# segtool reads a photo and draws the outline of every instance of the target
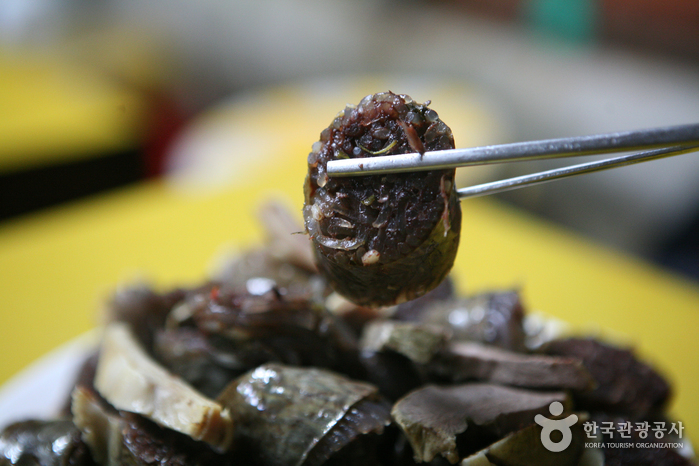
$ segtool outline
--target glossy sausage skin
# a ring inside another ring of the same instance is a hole
[[[390,305],[416,298],[437,286],[451,269],[458,247],[461,218],[460,206],[454,185],[455,170],[435,170],[426,172],[342,178],[327,177],[326,165],[329,160],[451,149],[455,147],[451,131],[427,105],[415,103],[410,97],[387,92],[366,96],[356,107],[349,106],[338,114],[330,126],[323,131],[308,157],[308,174],[304,185],[305,197],[304,217],[306,229],[312,239],[318,268],[338,292],[358,304],[368,306]]]

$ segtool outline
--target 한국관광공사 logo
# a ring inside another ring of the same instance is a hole
[[[571,428],[578,420],[578,415],[572,414],[565,418],[556,420],[547,418],[541,414],[537,414],[534,419],[536,423],[542,427],[541,437],[541,441],[544,447],[551,452],[560,452],[564,450],[571,444],[572,438]],[[552,416],[560,416],[563,412],[563,406],[559,401],[554,401],[549,406],[549,411]],[[552,431],[561,431],[562,439],[555,443],[551,438]]]

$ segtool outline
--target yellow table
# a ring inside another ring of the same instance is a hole
[[[11,52],[0,49],[0,146],[0,172],[5,172],[74,161],[102,154],[108,154],[134,147],[141,136],[146,116],[146,103],[142,95],[122,83],[107,78],[94,69],[49,52],[41,53],[34,50],[22,50]]]
[[[194,194],[177,190],[163,182],[147,184],[74,204],[0,226],[0,364],[0,383],[42,354],[96,325],[99,305],[118,283],[145,276],[162,288],[202,281],[212,260],[226,245],[240,247],[256,243],[259,231],[253,213],[259,202],[273,196],[284,197],[300,216],[305,158],[320,130],[335,114],[303,102],[304,96],[290,89],[268,94],[275,106],[255,105],[227,117],[231,124],[255,122],[276,128],[275,138],[285,143],[264,148],[277,154],[260,162],[264,169],[243,167],[234,186],[212,192]],[[699,341],[694,332],[699,326],[699,287],[641,261],[595,245],[571,233],[488,199],[465,200],[461,246],[454,271],[463,292],[520,286],[528,309],[540,310],[570,323],[574,330],[596,332],[631,343],[671,379],[676,389],[671,412],[684,421],[688,434],[699,444]],[[293,109],[295,117],[290,124],[288,117]],[[327,107],[341,108],[334,102]],[[440,108],[437,98],[432,106]]]

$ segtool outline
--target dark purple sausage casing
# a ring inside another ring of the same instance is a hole
[[[434,288],[444,279],[452,267],[458,247],[461,221],[461,212],[454,181],[455,169],[412,173],[350,177],[328,177],[326,167],[329,160],[454,149],[453,137],[450,129],[427,104],[418,104],[408,96],[387,92],[367,96],[356,106],[347,106],[321,134],[308,157],[308,172],[304,186],[305,200],[304,213],[305,227],[311,238],[318,267],[336,291],[357,304],[373,307],[391,305],[417,298]]]

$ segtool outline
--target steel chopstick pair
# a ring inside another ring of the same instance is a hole
[[[576,175],[604,170],[677,155],[699,150],[699,124],[685,125],[597,135],[515,143],[460,149],[372,157],[336,160],[327,163],[328,176],[347,176],[370,175],[422,171],[499,163],[504,163],[620,152],[642,151],[607,159],[590,162],[458,189],[459,198],[463,198],[487,195],[542,183]]]

